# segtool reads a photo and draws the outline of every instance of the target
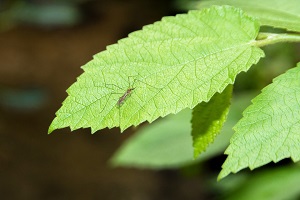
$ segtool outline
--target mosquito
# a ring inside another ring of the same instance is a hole
[[[124,102],[127,98],[128,97],[130,96],[132,92],[135,88],[128,88],[125,93],[121,96],[117,102],[118,107],[120,107]]]
[[[130,77],[132,76],[128,76],[128,81],[129,85],[128,87],[124,93],[110,93],[113,94],[122,94],[122,96],[120,96],[116,104],[119,107],[123,106],[122,105],[126,100],[132,93],[135,88],[136,87],[133,87],[134,84],[137,79],[136,78],[132,84],[130,84]],[[111,84],[106,84],[106,86],[108,85],[112,85],[116,87],[121,90],[123,90],[125,89],[118,86],[119,85]]]
[[[129,85],[125,91],[124,93],[111,93],[111,95],[113,94],[117,94],[121,95],[118,99],[116,104],[118,108],[118,109],[121,109],[122,106],[125,102],[131,96],[133,92],[137,87],[135,87],[135,83],[138,81],[142,83],[157,89],[156,87],[149,85],[149,84],[135,78],[132,83],[132,79],[130,82],[130,77],[134,77],[132,76],[127,76]],[[106,84],[106,86],[111,85],[112,85],[124,91],[124,88],[121,88],[120,86],[113,84]],[[121,121],[121,111],[119,110],[119,124]],[[134,103],[138,104],[140,103],[136,102]],[[141,105],[138,106],[142,107]],[[148,114],[150,115],[149,112]]]
[[[125,92],[120,96],[116,104],[117,104],[118,107],[121,107],[128,98],[136,88],[137,87],[133,87],[133,85],[134,85],[136,81],[140,81],[140,82],[145,84],[154,88],[157,88],[155,87],[150,85],[140,80],[136,79],[135,78],[132,84],[130,84],[131,80],[130,82],[130,77],[134,77],[132,76],[128,76],[128,81],[129,85]],[[122,88],[114,84],[110,84],[120,89],[121,90],[125,89],[123,88]],[[114,93],[117,94],[122,94],[120,93]]]

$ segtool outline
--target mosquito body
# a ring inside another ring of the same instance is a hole
[[[108,98],[105,104],[103,110],[108,104],[109,106],[110,96],[113,95],[119,95],[118,99],[114,99],[116,100],[115,106],[116,106],[119,117],[118,122],[115,124],[121,127],[125,124],[126,124],[128,119],[124,116],[130,116],[131,113],[127,115],[126,111],[127,112],[128,108],[126,108],[127,110],[123,110],[122,107],[126,102],[124,102],[131,98],[131,95],[135,92],[133,91],[137,88],[141,89],[136,84],[136,82],[140,82],[140,83],[156,89],[161,89],[150,85],[147,83],[137,79],[132,80],[131,82],[129,78],[133,76],[128,76],[128,85],[125,89],[124,87],[113,84],[105,84],[106,88],[113,90],[113,92],[109,94]],[[142,112],[141,110],[143,107],[143,102],[137,101],[137,96],[135,100],[133,96],[133,100],[131,102],[133,106],[134,104],[139,111],[140,112]],[[151,115],[147,110],[143,110],[143,112],[149,113],[148,114],[150,117]],[[120,91],[122,90],[123,92]]]
[[[118,107],[120,107],[124,102],[127,98],[128,97],[129,97],[132,92],[135,88],[128,88],[125,93],[121,96],[117,102]]]

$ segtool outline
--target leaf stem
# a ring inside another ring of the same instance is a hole
[[[287,34],[289,33],[282,34],[268,33],[262,32],[260,33],[259,33],[255,41],[253,41],[253,45],[259,47],[261,47],[277,43],[282,42],[300,42],[300,34]]]

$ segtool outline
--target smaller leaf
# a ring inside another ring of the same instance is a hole
[[[231,139],[229,147],[225,152],[228,156],[222,167],[223,168],[219,175],[220,179],[226,176],[231,172],[235,173],[244,168],[248,167],[252,169],[259,167],[272,161],[277,162],[285,158],[291,157],[295,162],[300,160],[300,133],[299,135],[300,126],[300,63],[298,63],[297,67],[289,70],[284,74],[274,79],[274,82],[262,90],[262,93],[252,100],[253,104],[246,109],[243,114],[244,116],[237,124],[234,128],[236,132]]]
[[[232,94],[232,85],[230,85],[221,93],[217,93],[213,96],[209,102],[203,102],[199,104],[193,109],[192,121],[192,131],[194,151],[194,159],[201,153],[205,151],[209,144],[211,144],[220,132],[223,125],[226,119],[229,110],[230,102]]]

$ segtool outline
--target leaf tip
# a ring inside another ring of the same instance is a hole
[[[59,128],[56,124],[56,119],[58,118],[55,118],[51,123],[48,129],[48,134],[50,134],[55,130]]]
[[[222,169],[217,178],[217,181],[219,181],[224,178],[230,174],[230,171]]]
[[[193,159],[196,160],[200,154],[194,146],[194,148]]]
[[[48,129],[48,135],[50,135],[55,129],[51,124]]]

